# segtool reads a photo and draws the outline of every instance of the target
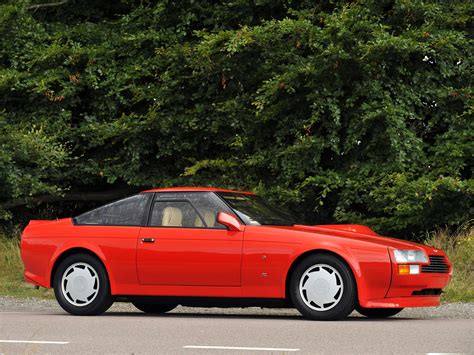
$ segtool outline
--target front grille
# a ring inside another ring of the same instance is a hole
[[[449,268],[447,264],[444,256],[437,256],[431,255],[430,257],[429,255],[430,264],[428,265],[422,265],[422,272],[431,273],[447,273],[449,272]]]

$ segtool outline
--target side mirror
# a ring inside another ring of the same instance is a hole
[[[219,212],[217,216],[217,222],[221,224],[226,226],[229,231],[243,231],[244,227],[236,217],[230,214],[223,212]]]

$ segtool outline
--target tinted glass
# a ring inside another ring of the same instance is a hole
[[[205,227],[204,222],[190,202],[184,201],[159,201],[154,203],[149,225],[151,226],[172,227],[192,227],[201,228]]]
[[[74,218],[74,223],[82,225],[110,225],[137,226],[141,225],[147,204],[152,195],[152,194],[143,193],[120,200],[106,205],[85,213],[79,216]]]
[[[285,226],[294,225],[296,220],[291,214],[281,208],[272,205],[255,195],[234,193],[219,193],[220,196],[227,202],[234,211],[242,220],[246,225],[281,225]]]

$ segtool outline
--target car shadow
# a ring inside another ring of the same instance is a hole
[[[313,322],[313,320],[306,319],[301,315],[296,314],[294,315],[272,314],[244,314],[222,313],[201,313],[197,312],[175,313],[172,312],[163,314],[149,314],[138,312],[112,312],[105,312],[101,317],[132,317],[155,318],[182,319],[245,319],[266,320],[270,319],[281,320],[287,320],[306,321]],[[408,320],[431,320],[426,318],[404,317],[397,317],[381,319],[358,316],[350,316],[342,320],[336,321],[323,321],[326,322],[348,322],[346,321],[355,322],[394,322]]]

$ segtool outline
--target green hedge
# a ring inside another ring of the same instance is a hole
[[[117,191],[127,193],[146,186],[204,185],[251,189],[287,206],[310,223],[353,222],[368,224],[382,233],[409,237],[437,227],[461,225],[474,215],[473,158],[474,152],[472,25],[473,2],[463,1],[274,1],[139,1],[71,0],[52,7],[33,7],[38,1],[7,1],[0,5],[0,216],[5,223],[24,223],[28,218],[67,216],[103,201],[87,194],[97,191]]]

